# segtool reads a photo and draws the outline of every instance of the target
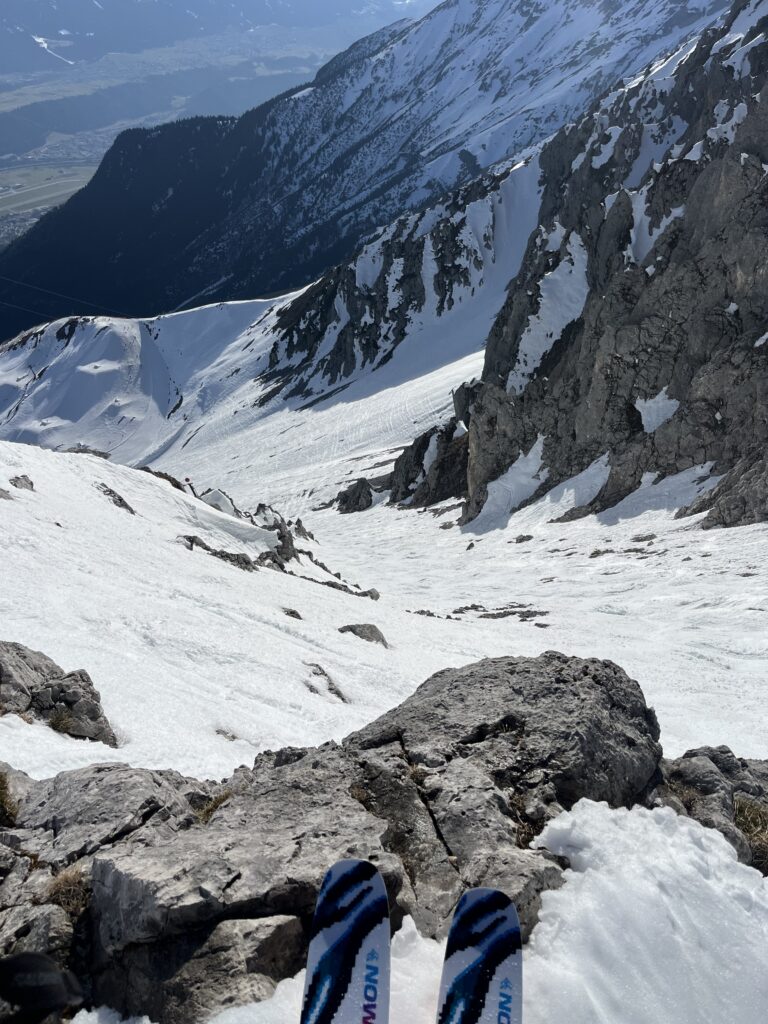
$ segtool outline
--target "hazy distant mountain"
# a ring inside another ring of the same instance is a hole
[[[322,0],[160,0],[68,0],[65,4],[51,0],[3,0],[0,16],[0,67],[3,72],[49,70],[62,62],[91,61],[111,52],[131,53],[233,28],[244,31],[257,30],[259,25],[276,24],[303,28],[331,24],[341,18],[360,20],[363,32],[406,16],[421,15],[435,5],[434,0]]]
[[[301,285],[349,254],[371,230],[477,176],[486,167],[515,154],[581,114],[597,96],[714,19],[725,6],[724,0],[692,7],[684,0],[554,0],[449,0],[418,22],[384,30],[359,42],[320,70],[313,84],[235,119],[201,119],[121,135],[87,188],[41,222],[0,257],[0,277],[32,283],[35,289],[0,281],[7,336],[37,321],[73,312],[155,313],[205,298],[249,298]],[[75,296],[87,306],[59,296]]]
[[[49,209],[62,203],[87,181],[119,132],[199,115],[239,115],[310,79],[326,61],[359,38],[393,22],[403,23],[430,10],[437,0],[338,0],[332,3],[309,0],[132,0],[1,0],[0,5],[0,251],[27,230]]]

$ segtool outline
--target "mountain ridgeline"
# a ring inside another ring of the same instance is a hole
[[[344,393],[344,401],[454,363],[486,346],[482,378],[456,388],[454,418],[437,424],[403,452],[385,486],[393,501],[425,506],[453,497],[465,498],[465,520],[476,519],[488,503],[507,512],[574,476],[585,482],[571,517],[609,509],[648,482],[685,474],[708,491],[692,511],[708,511],[704,526],[734,525],[768,519],[768,364],[768,283],[764,247],[768,216],[768,42],[768,0],[738,0],[727,17],[606,96],[552,138],[424,211],[402,217],[313,285],[278,300],[227,305],[142,322],[77,317],[24,335],[0,354],[0,436],[56,447],[89,444],[126,461],[193,456],[224,431],[244,438],[255,421],[285,407],[302,408]],[[78,368],[92,374],[92,366],[103,367],[87,394],[70,386]]]
[[[682,0],[556,0],[448,0],[417,23],[402,22],[362,40],[320,70],[312,86],[294,91],[236,119],[196,119],[152,129],[128,131],[117,140],[90,184],[0,255],[1,337],[7,338],[35,323],[69,314],[149,315],[198,302],[273,294],[308,283],[339,260],[347,259],[370,232],[410,209],[418,209],[571,121],[617,80],[640,71],[650,60],[711,22],[726,6],[724,0],[692,5]]]
[[[723,29],[704,32],[700,39],[605,101],[573,127],[563,130],[540,154],[543,187],[539,230],[531,236],[521,270],[489,335],[482,382],[464,391],[460,413],[467,422],[468,518],[480,513],[493,482],[541,446],[541,483],[530,498],[587,469],[607,453],[609,466],[604,485],[575,515],[609,509],[649,479],[695,471],[723,478],[691,511],[709,510],[704,526],[734,525],[768,519],[768,270],[764,246],[768,222],[768,5],[762,0],[737,1]],[[583,275],[582,290],[573,302],[573,276]]]

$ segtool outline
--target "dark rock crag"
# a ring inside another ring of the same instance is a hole
[[[361,478],[339,493],[336,500],[338,509],[341,514],[347,514],[364,511],[372,507],[373,503],[373,491],[370,483],[366,478]]]
[[[688,814],[705,826],[719,830],[736,850],[740,860],[768,874],[768,763],[752,762],[736,757],[727,745],[715,748],[705,747],[688,751],[680,758],[662,763],[664,783],[657,792],[658,799]],[[751,814],[756,827],[750,827],[749,821],[751,808],[757,809]]]
[[[768,521],[768,460],[763,449],[758,448],[739,460],[714,489],[701,496],[692,504],[678,513],[680,517],[707,512],[700,525],[704,529],[754,524]]]
[[[538,228],[531,234],[522,265],[488,338],[482,382],[457,393],[457,414],[468,420],[468,448],[431,475],[445,478],[413,493],[413,504],[427,504],[456,489],[452,480],[465,469],[466,522],[482,510],[490,484],[542,438],[546,481],[531,499],[581,472],[608,452],[610,474],[594,500],[570,516],[605,510],[636,489],[646,473],[663,477],[701,466],[700,478],[726,476],[688,510],[707,513],[704,528],[768,521],[765,449],[768,439],[768,277],[764,255],[768,185],[768,48],[765,18],[741,25],[745,34],[730,33],[735,18],[746,18],[747,0],[737,0],[722,28],[705,31],[690,54],[660,83],[652,73],[613,93],[577,123],[561,130],[540,152],[542,194]],[[584,307],[562,326],[546,290],[556,274],[586,275]],[[530,336],[544,330],[538,319],[554,323],[541,356],[531,353]],[[417,461],[425,443],[422,435],[399,459],[403,468]],[[662,416],[644,418],[642,408],[660,403],[667,407]]]

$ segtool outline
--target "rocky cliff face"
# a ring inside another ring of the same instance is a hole
[[[699,41],[612,94],[579,122],[561,131],[540,153],[542,194],[538,229],[531,235],[521,268],[489,335],[482,382],[465,393],[459,415],[468,421],[467,518],[478,515],[494,482],[509,472],[524,471],[537,480],[525,495],[527,499],[607,458],[610,470],[586,512],[609,508],[639,486],[645,474],[666,476],[698,466],[702,476],[733,471],[712,496],[712,526],[768,519],[764,485],[768,387],[768,273],[764,256],[768,186],[766,89],[768,4],[737,2],[723,30],[705,32]],[[442,493],[439,479],[424,500]]]
[[[50,214],[0,257],[0,300],[4,301],[2,339],[36,322],[75,312],[143,315],[173,309],[197,297],[240,298],[273,293],[303,284],[353,252],[363,237],[408,209],[420,208],[572,119],[608,87],[718,16],[728,5],[722,0],[692,6],[682,0],[558,0],[554,3],[513,0],[449,0],[416,24],[395,26],[358,43],[323,69],[313,83],[236,119],[197,119],[151,130],[126,132],[114,145],[92,182],[63,208]]]

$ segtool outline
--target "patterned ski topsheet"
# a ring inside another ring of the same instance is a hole
[[[515,906],[507,896],[495,889],[477,888],[466,892],[459,902],[449,934],[439,998],[437,1024],[522,1024],[522,948],[519,919]]]
[[[327,872],[319,894],[311,934],[301,1024],[388,1024],[390,976],[390,927],[387,893],[381,876],[373,865],[365,861],[345,860],[337,863]]]

